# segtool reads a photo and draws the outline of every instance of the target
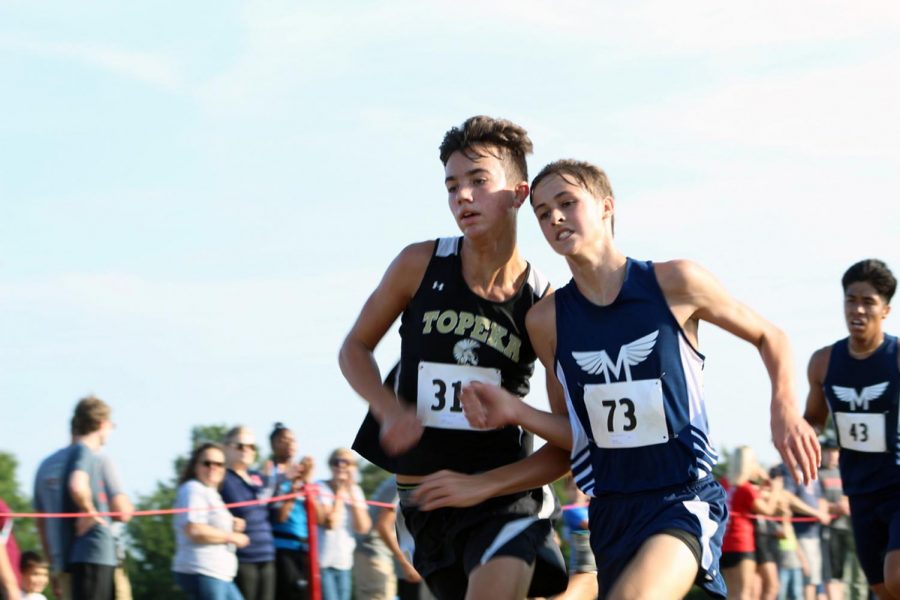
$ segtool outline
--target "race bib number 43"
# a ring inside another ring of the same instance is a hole
[[[584,399],[595,443],[602,448],[627,448],[648,446],[667,442],[669,438],[665,414],[661,381],[657,379],[585,385]]]
[[[445,429],[474,430],[465,418],[459,397],[463,387],[469,382],[474,381],[497,385],[501,385],[501,375],[499,369],[473,366],[426,362],[422,360],[419,364],[418,381],[417,415],[425,426]]]
[[[858,413],[836,412],[834,416],[835,422],[837,428],[840,445],[844,448],[862,452],[886,452],[886,415],[881,413]]]

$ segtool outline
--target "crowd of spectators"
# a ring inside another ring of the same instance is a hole
[[[353,588],[366,587],[365,598],[395,598],[399,588],[402,600],[425,600],[430,597],[400,546],[395,531],[396,486],[382,485],[375,497],[386,500],[370,508],[359,485],[355,453],[343,447],[333,451],[328,462],[330,477],[316,481],[313,459],[299,456],[295,433],[279,422],[269,435],[270,458],[262,457],[253,431],[241,425],[226,432],[224,443],[204,442],[194,448],[178,478],[173,519],[175,550],[171,566],[175,584],[192,600],[305,600],[310,597],[309,527],[317,527],[317,553],[322,600],[350,600]],[[72,441],[43,460],[35,479],[34,509],[43,513],[85,513],[78,519],[37,519],[43,555],[31,550],[20,554],[12,532],[12,519],[0,519],[0,598],[39,600],[50,584],[56,597],[67,600],[131,600],[131,591],[122,564],[124,549],[117,524],[129,521],[134,508],[122,490],[110,459],[100,450],[113,430],[110,406],[92,395],[78,402],[71,421]],[[374,578],[361,557],[392,557],[378,566],[381,578]],[[314,510],[309,511],[304,498],[311,497]],[[10,510],[0,499],[0,514]],[[97,515],[109,512],[118,514],[112,518]]]
[[[359,485],[355,453],[345,447],[334,450],[328,459],[329,478],[316,480],[313,459],[299,456],[296,437],[289,428],[277,422],[268,438],[271,454],[263,459],[253,430],[238,425],[227,432],[223,445],[207,441],[194,449],[181,474],[174,507],[182,510],[173,519],[176,548],[172,563],[173,578],[190,599],[307,600],[310,589],[309,526],[317,527],[319,573],[323,600],[350,600],[353,589],[357,598],[380,600],[425,600],[432,598],[409,559],[410,550],[397,535],[397,486],[393,477],[383,480],[368,503]],[[826,437],[818,479],[801,486],[779,464],[764,470],[749,447],[738,447],[729,458],[723,483],[728,491],[730,516],[724,538],[721,568],[728,585],[729,598],[744,600],[856,600],[870,597],[856,558],[847,499],[842,490],[837,443]],[[38,512],[119,513],[117,517],[84,516],[78,519],[37,519],[43,554],[31,550],[20,553],[11,532],[12,520],[0,518],[0,598],[40,600],[49,584],[58,599],[131,600],[130,585],[122,567],[124,552],[118,527],[129,520],[133,507],[122,490],[110,459],[99,452],[113,428],[110,406],[93,396],[79,402],[72,418],[72,441],[46,458],[37,471],[33,505]],[[591,598],[597,595],[596,569],[588,538],[586,499],[570,477],[566,480],[562,532],[570,552],[570,588],[563,598]],[[313,499],[315,523],[309,523],[306,495]],[[0,499],[0,513],[10,511]]]
[[[869,591],[857,560],[849,520],[849,502],[843,492],[838,465],[839,448],[833,439],[827,438],[822,441],[823,459],[818,478],[806,485],[798,484],[781,464],[766,470],[758,464],[751,449],[745,446],[736,448],[728,462],[728,475],[722,480],[728,492],[730,514],[723,542],[723,553],[720,565],[728,586],[729,598],[744,600],[856,600],[869,598]]]

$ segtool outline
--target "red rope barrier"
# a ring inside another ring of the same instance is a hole
[[[784,517],[776,516],[771,516],[753,513],[749,514],[743,513],[736,513],[732,512],[731,515],[774,521],[782,521]],[[815,517],[806,516],[804,517],[793,517],[789,518],[789,521],[794,522],[817,522],[820,520]]]
[[[309,583],[310,600],[321,600],[321,584],[318,557],[317,520],[317,516],[315,504],[312,497],[320,493],[316,484],[306,484],[310,489],[310,493],[306,497],[305,502],[307,513],[308,545],[309,567],[309,575],[308,579]]]
[[[0,512],[0,518],[38,518],[42,519],[53,518],[78,518],[87,516],[118,517],[128,515],[133,516],[152,516],[176,514],[190,512],[216,510],[220,508],[231,508],[266,504],[293,499],[303,499],[307,496],[302,493],[291,493],[267,498],[229,503],[213,507],[176,508],[164,509],[140,510],[127,513],[112,511],[89,513],[41,513],[19,512]],[[371,501],[366,501],[367,505],[389,508],[394,508],[393,504]],[[333,497],[333,494],[323,494],[316,489],[315,494]]]

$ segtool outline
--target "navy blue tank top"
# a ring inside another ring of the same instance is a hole
[[[565,391],[573,434],[572,471],[581,490],[594,497],[612,493],[631,493],[670,487],[708,477],[719,457],[709,443],[708,420],[702,394],[702,371],[704,359],[690,344],[666,302],[651,263],[627,259],[624,284],[616,299],[609,306],[594,305],[579,292],[574,280],[555,293],[557,334],[556,373]]]
[[[898,411],[900,400],[900,369],[898,365],[898,342],[895,336],[886,335],[882,344],[871,356],[861,360],[853,358],[849,352],[849,337],[833,344],[823,387],[825,396],[832,414],[840,446],[840,467],[845,493],[851,495],[872,492],[900,483],[900,441]]]

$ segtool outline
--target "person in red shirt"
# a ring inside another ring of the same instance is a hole
[[[12,532],[12,519],[5,517],[0,517],[0,598],[18,599],[21,586],[20,580],[19,565],[20,552]],[[6,503],[0,498],[0,514],[12,512]]]
[[[754,518],[756,514],[770,515],[774,514],[781,491],[781,479],[773,480],[771,490],[766,496],[761,496],[754,482],[767,481],[769,476],[758,464],[751,448],[747,446],[737,447],[729,464],[729,486],[728,490],[730,515],[723,541],[723,552],[720,565],[728,590],[728,597],[743,600],[751,600],[754,596],[754,586],[756,567],[754,531]]]

